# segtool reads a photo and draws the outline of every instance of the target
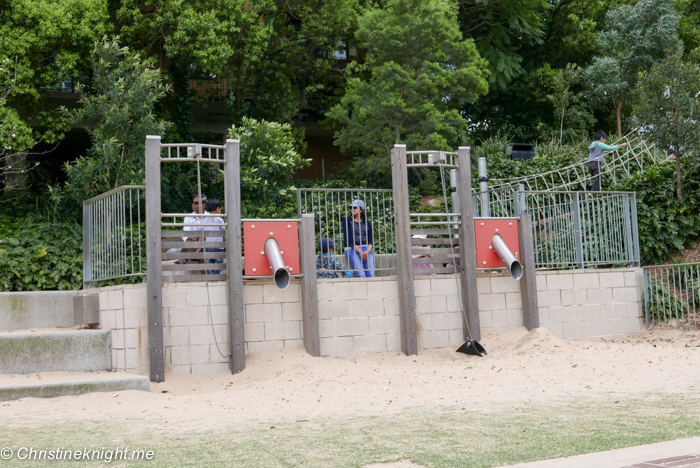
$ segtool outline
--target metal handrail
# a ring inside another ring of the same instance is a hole
[[[129,185],[125,186],[121,186],[99,195],[83,201],[83,205],[88,204],[110,195],[114,193],[122,191],[126,189],[144,189],[147,188],[143,185]]]

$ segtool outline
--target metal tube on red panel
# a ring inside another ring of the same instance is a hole
[[[520,263],[499,234],[494,234],[492,238],[492,247],[501,259],[504,265],[515,280],[519,280],[522,276],[522,266]]]
[[[287,288],[290,282],[290,274],[285,265],[277,240],[271,236],[265,241],[264,251],[270,265],[275,284],[279,289],[283,290]]]

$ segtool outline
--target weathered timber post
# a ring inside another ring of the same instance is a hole
[[[397,270],[399,294],[399,309],[401,337],[401,345],[403,353],[407,355],[415,355],[418,351],[415,312],[415,299],[412,266],[409,205],[406,151],[406,145],[395,145],[391,152],[393,197],[394,201],[397,262]]]
[[[472,197],[472,191],[470,161],[470,147],[459,147],[457,151],[457,192],[460,203],[461,214],[460,218],[461,222],[459,228],[460,275],[463,307],[466,312],[469,328],[471,332],[471,338],[480,341],[480,327],[476,269],[476,257],[475,234],[473,205],[470,201]]]
[[[301,214],[299,244],[300,248],[301,271],[302,275],[301,286],[303,317],[303,337],[305,349],[311,356],[320,357],[320,337],[318,317],[317,283],[316,272],[315,237],[314,215],[310,214]]]
[[[240,162],[240,140],[227,140],[225,144],[225,204],[227,217],[226,246],[228,311],[230,352],[229,361],[229,368],[234,375],[245,369],[244,313],[243,296],[243,274],[241,261],[242,255],[241,222]]]
[[[532,221],[532,215],[523,212],[518,223],[518,230],[520,258],[523,269],[523,273],[520,282],[523,322],[524,326],[529,330],[540,327],[538,309],[536,275]]]
[[[147,261],[147,301],[149,368],[150,382],[164,382],[164,360],[163,337],[162,308],[161,255],[161,184],[160,163],[161,137],[148,135],[146,139],[145,153],[146,165],[146,229],[147,239],[146,243]]]

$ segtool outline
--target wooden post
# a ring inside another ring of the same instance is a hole
[[[461,211],[461,223],[459,229],[460,252],[462,303],[463,307],[466,312],[471,338],[475,340],[480,340],[480,324],[478,303],[475,236],[474,217],[472,198],[470,147],[459,147],[457,151],[457,190]]]
[[[415,355],[418,351],[415,312],[415,299],[412,268],[410,225],[406,151],[406,145],[395,145],[391,152],[393,196],[395,212],[395,223],[398,285],[399,291],[399,308],[402,352],[407,355]]]
[[[161,137],[148,135],[146,139],[145,147],[146,169],[146,229],[147,239],[146,243],[147,263],[147,304],[148,326],[149,372],[151,382],[164,382],[164,353],[163,344],[161,255],[161,184],[160,163]]]
[[[532,218],[530,214],[522,213],[518,224],[518,229],[520,256],[523,269],[523,273],[520,282],[522,304],[523,322],[524,326],[529,330],[540,327],[539,321],[535,261],[532,222]]]
[[[244,313],[243,298],[242,248],[241,225],[240,158],[240,140],[227,140],[225,146],[225,205],[227,217],[226,244],[227,279],[227,298],[229,322],[229,340],[230,346],[229,367],[233,375],[245,369]]]
[[[303,275],[301,283],[302,302],[303,312],[303,338],[305,348],[309,354],[315,357],[320,357],[320,336],[318,318],[317,281],[316,273],[315,238],[314,214],[303,214],[301,217],[299,241],[300,247],[301,272]]]

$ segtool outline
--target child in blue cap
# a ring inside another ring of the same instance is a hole
[[[332,253],[337,244],[327,238],[322,238],[319,242],[319,248],[321,249],[322,253],[318,255],[316,264],[317,272],[317,278],[338,278],[338,272],[343,272],[346,270],[343,266]]]

